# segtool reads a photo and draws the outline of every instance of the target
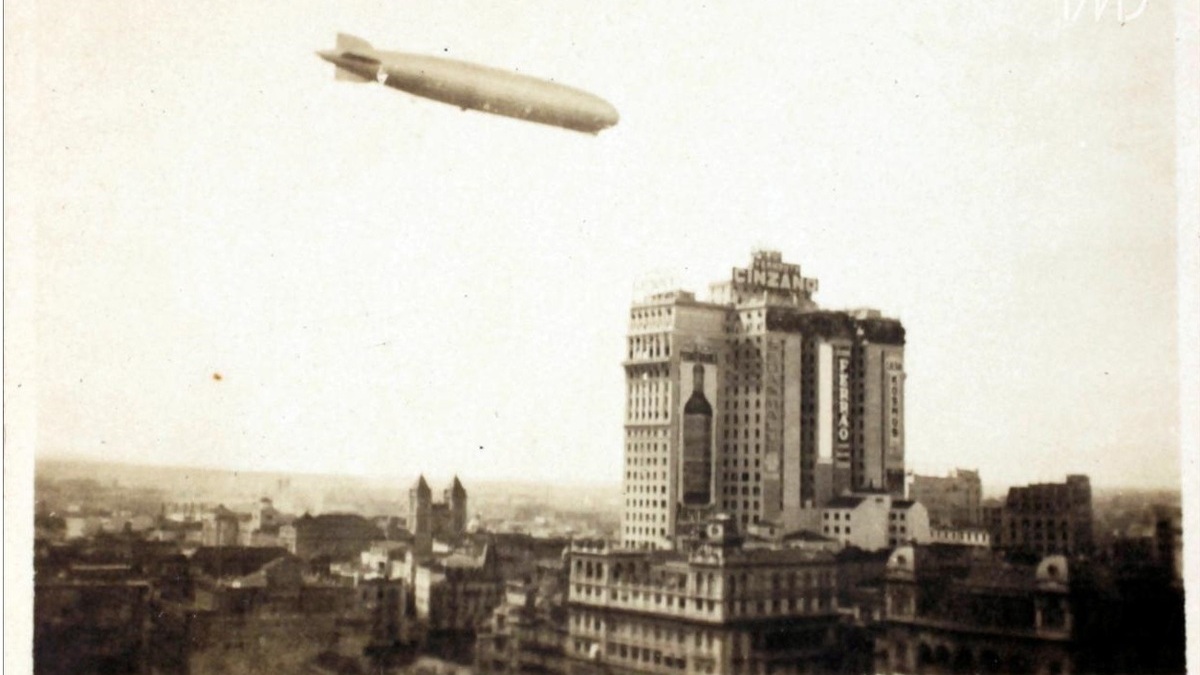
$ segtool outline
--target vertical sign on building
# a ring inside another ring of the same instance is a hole
[[[891,356],[885,360],[885,445],[889,458],[898,458],[903,451],[902,402],[903,372],[903,364],[898,358]]]
[[[763,404],[765,408],[764,432],[764,500],[771,502],[772,506],[778,504],[781,474],[781,463],[783,447],[784,415],[784,342],[780,339],[768,339],[765,346],[764,362],[765,380],[763,384],[764,395]]]
[[[777,475],[779,471],[779,458],[782,442],[783,418],[782,414],[783,402],[783,345],[781,340],[772,339],[767,341],[764,368],[766,377],[764,383],[765,425],[764,429],[765,443],[764,449],[766,461],[765,472],[769,475]]]
[[[833,408],[835,465],[849,468],[851,461],[852,436],[851,413],[851,353],[848,347],[839,346],[834,349],[833,362],[834,369],[833,376]]]
[[[818,412],[818,437],[817,442],[818,460],[832,461],[835,443],[836,397],[836,380],[834,355],[832,346],[826,342],[820,342],[817,349],[818,365],[818,395],[816,404]]]

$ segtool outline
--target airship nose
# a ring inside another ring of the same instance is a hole
[[[315,53],[322,59],[332,63],[337,63],[338,52],[331,50],[321,50],[316,52]]]

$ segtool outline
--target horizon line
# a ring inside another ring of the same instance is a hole
[[[35,479],[38,465],[47,462],[55,462],[120,466],[155,469],[194,470],[237,474],[302,476],[380,481],[392,479],[399,481],[416,480],[418,476],[449,481],[456,477],[462,479],[462,471],[454,471],[445,475],[420,470],[408,475],[393,473],[368,474],[335,472],[321,472],[275,469],[245,469],[227,466],[163,463],[148,461],[133,461],[126,459],[106,459],[82,455],[64,454],[42,455],[34,453]],[[1178,485],[1149,484],[1145,485],[1096,482],[1089,473],[1077,471],[1065,471],[1060,480],[1048,480],[1044,478],[1036,478],[1023,483],[989,483],[981,479],[984,492],[1049,482],[1063,482],[1068,475],[1084,475],[1088,477],[1093,489],[1112,490],[1153,490],[1183,492],[1182,475]],[[621,486],[621,479],[602,480],[539,478],[527,477],[496,477],[480,479],[471,478],[470,482],[478,484],[505,483],[540,485]],[[939,473],[922,473],[917,475],[943,478],[947,472],[943,471]]]

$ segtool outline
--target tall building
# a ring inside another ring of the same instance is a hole
[[[729,280],[712,284],[706,302],[684,289],[651,293],[635,300],[631,310],[625,367],[626,390],[623,544],[647,548],[670,548],[678,534],[701,523],[714,512],[730,513],[742,526],[763,521],[786,523],[797,521],[800,510],[820,507],[834,496],[853,491],[885,491],[902,498],[904,486],[904,330],[900,322],[872,310],[831,311],[819,309],[813,298],[819,284],[774,251],[755,251],[747,268],[733,268]]]
[[[915,475],[911,484],[909,494],[910,498],[925,505],[929,512],[931,524],[940,527],[979,527],[983,522],[981,501],[982,497],[981,481],[978,471],[958,469],[944,477]]]

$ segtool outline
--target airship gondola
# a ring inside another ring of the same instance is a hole
[[[618,123],[619,115],[610,103],[588,92],[540,79],[476,64],[436,57],[379,50],[363,39],[339,33],[335,49],[317,52],[320,57],[335,64],[335,79],[358,82],[376,82],[422,97],[469,109],[595,134]]]

